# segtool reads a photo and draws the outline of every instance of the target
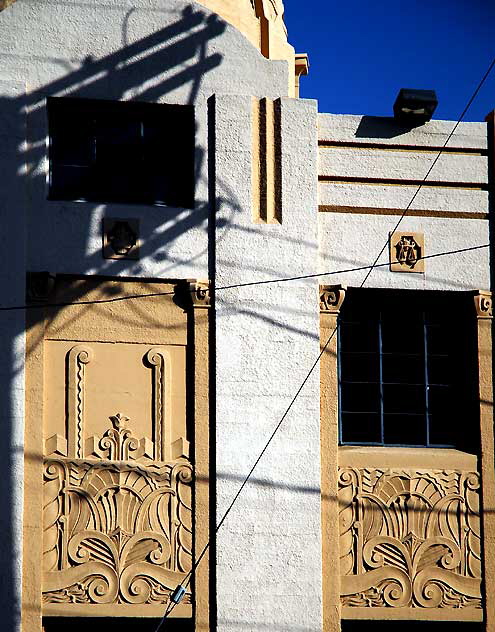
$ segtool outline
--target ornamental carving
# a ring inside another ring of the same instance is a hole
[[[481,579],[479,495],[479,478],[478,473],[448,470],[411,470],[362,468],[350,468],[339,469],[339,502],[341,593],[341,605],[356,608],[435,608],[478,609],[482,608],[480,587]]]
[[[43,604],[166,604],[171,593],[191,569],[192,551],[192,512],[191,501],[192,465],[183,459],[171,463],[144,465],[133,461],[81,460],[65,459],[46,459],[44,465]],[[124,416],[117,415],[111,419],[113,426],[101,440],[101,447],[113,459],[125,458],[140,445],[123,425]],[[190,592],[184,603],[191,603]]]
[[[85,375],[85,366],[91,362],[93,358],[93,351],[91,347],[81,344],[73,347],[68,354],[68,379],[66,393],[66,408],[68,436],[68,456],[79,458],[83,457],[83,431],[85,408],[85,391],[84,387]]]
[[[486,291],[481,291],[474,296],[476,313],[477,317],[482,319],[487,318],[492,318],[493,314],[493,310],[492,299],[491,293]]]
[[[329,286],[320,286],[320,312],[322,312],[338,314],[344,301],[346,288],[343,286],[337,285],[333,286],[327,285]]]
[[[390,251],[390,263],[391,271],[398,272],[424,272],[424,234],[420,233],[390,233],[389,239]]]
[[[194,307],[210,307],[210,290],[209,283],[204,281],[199,281],[190,285],[191,289],[191,294],[192,300]]]
[[[192,303],[189,291],[187,310],[178,307],[174,289],[188,284],[124,283],[115,279],[101,283],[92,279],[61,279],[52,303],[71,303],[83,297],[95,305],[95,310],[47,310],[43,338],[40,342],[39,363],[33,376],[43,375],[31,414],[31,452],[38,454],[42,446],[43,462],[32,465],[31,480],[39,480],[39,488],[33,484],[28,491],[33,512],[26,531],[33,559],[31,585],[33,617],[161,617],[165,611],[172,592],[184,582],[192,568],[193,526],[192,505],[195,492],[197,505],[208,507],[208,491],[205,486],[195,490],[194,470],[189,457],[189,432],[193,430],[188,418],[194,412],[196,427],[204,428],[207,406],[198,407],[187,391],[192,379],[199,392],[208,392],[190,365],[188,328],[192,320]],[[190,619],[197,615],[192,603],[195,588],[204,581],[201,572],[173,613],[177,617]],[[137,310],[128,304],[98,303],[99,297],[144,295],[144,307]],[[195,537],[197,548],[207,541],[208,517],[200,513]],[[207,321],[206,310],[200,320],[193,322],[198,335]],[[201,472],[207,471],[204,456],[197,457]],[[42,504],[42,520],[37,520],[38,504]]]

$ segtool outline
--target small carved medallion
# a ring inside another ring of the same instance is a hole
[[[128,219],[106,218],[103,221],[103,257],[109,259],[139,259],[139,221],[136,219]]]
[[[390,248],[390,265],[391,271],[400,272],[424,272],[424,235],[421,233],[399,233],[395,232],[390,234],[389,240]]]

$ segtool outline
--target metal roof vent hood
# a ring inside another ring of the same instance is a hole
[[[407,89],[403,88],[399,92],[393,107],[395,119],[402,125],[410,127],[414,127],[422,125],[430,120],[438,104],[438,100],[435,91],[431,90],[413,89]]]

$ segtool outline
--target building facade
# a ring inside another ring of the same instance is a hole
[[[490,219],[493,173],[493,121],[460,124],[450,139],[454,122],[435,121],[410,129],[391,119],[318,113],[317,101],[298,99],[299,77],[308,71],[307,56],[297,54],[287,41],[281,0],[104,0],[16,0],[0,12],[0,154],[3,176],[0,186],[4,255],[1,270],[3,472],[0,559],[3,568],[0,593],[5,631],[50,632],[66,627],[153,629],[178,584],[187,592],[168,618],[164,630],[333,632],[363,628],[426,625],[495,630],[495,498],[493,421]],[[282,423],[224,521],[225,512],[281,419]]]

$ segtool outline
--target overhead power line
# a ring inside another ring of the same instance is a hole
[[[0,306],[0,311],[14,311],[36,309],[51,307],[60,307],[92,305],[110,303],[143,298],[151,298],[176,294],[174,290],[165,292],[146,293],[113,297],[106,299],[98,299],[85,301],[63,302],[50,303],[45,301],[37,303],[8,306]],[[389,266],[390,262],[380,263],[376,263],[368,265],[310,274],[290,277],[285,277],[240,283],[216,287],[215,292],[238,288],[279,283],[346,274],[360,271]],[[482,244],[474,246],[436,253],[422,257],[418,257],[417,261],[425,260],[467,252],[488,248],[490,244]]]

